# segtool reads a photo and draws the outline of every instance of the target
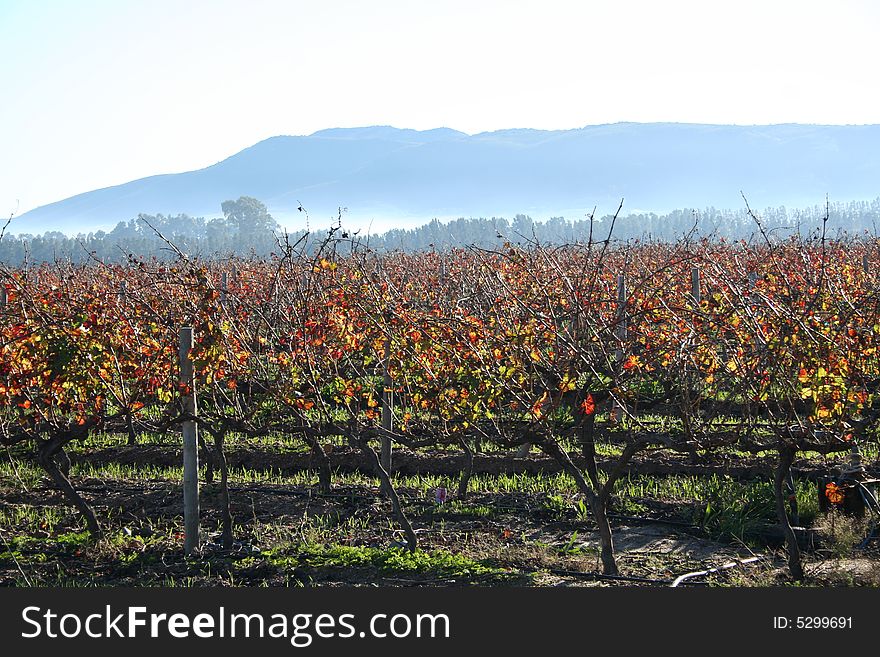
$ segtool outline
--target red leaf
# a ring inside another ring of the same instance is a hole
[[[586,415],[592,415],[595,411],[595,403],[593,398],[591,394],[588,394],[581,406],[583,410]]]

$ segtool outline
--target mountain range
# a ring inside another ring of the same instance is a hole
[[[220,202],[248,195],[261,200],[280,222],[294,229],[303,227],[305,207],[313,224],[326,223],[345,207],[346,226],[371,225],[371,231],[418,225],[433,218],[511,216],[520,213],[539,218],[559,216],[577,220],[597,207],[599,215],[614,212],[622,198],[627,212],[663,212],[676,208],[742,208],[744,194],[752,207],[802,207],[824,202],[827,193],[833,200],[861,200],[880,196],[880,125],[839,126],[790,124],[747,126],[669,123],[616,123],[566,130],[511,129],[470,135],[447,128],[420,131],[381,126],[323,130],[307,136],[280,136],[266,139],[209,167],[188,172],[147,177],[116,186],[87,192],[25,212],[13,221],[12,232],[36,234],[55,229],[70,234],[110,228],[141,213],[214,217],[220,215]]]

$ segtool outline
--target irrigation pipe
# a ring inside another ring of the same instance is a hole
[[[690,522],[667,519],[653,518],[641,516],[634,516],[615,514],[608,514],[609,519],[619,520],[627,522],[648,523],[660,524],[697,530],[702,528]]]
[[[760,561],[762,557],[751,557],[749,558],[727,563],[720,566],[704,570],[691,572],[680,575],[671,583],[671,587],[677,587],[688,579],[715,573],[731,568],[755,562]]]

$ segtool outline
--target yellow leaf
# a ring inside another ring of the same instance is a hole
[[[570,391],[575,389],[575,381],[566,373],[560,382],[558,387],[561,392]]]

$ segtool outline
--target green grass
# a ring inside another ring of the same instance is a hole
[[[539,473],[535,475],[521,473],[503,474],[491,475],[477,474],[470,480],[468,490],[476,492],[480,491],[494,493],[521,493],[530,494],[553,493],[568,493],[573,494],[577,492],[577,486],[573,479],[564,473]]]
[[[71,468],[71,474],[76,477],[136,481],[181,481],[183,476],[183,466],[168,466],[148,464],[121,464],[116,462],[99,463],[75,463]],[[229,483],[250,484],[309,485],[315,482],[316,476],[312,471],[302,471],[283,475],[276,470],[229,467]],[[204,481],[206,469],[204,463],[200,469],[200,477]],[[215,480],[219,479],[219,472],[215,471]]]
[[[660,502],[673,505],[680,520],[702,526],[708,536],[719,540],[753,543],[766,527],[776,522],[770,481],[740,481],[727,476],[668,475],[664,476],[632,475],[618,481],[610,512],[632,516],[652,515],[652,503]],[[580,497],[574,480],[564,473],[477,475],[471,479],[468,491],[473,494],[521,495],[533,498],[541,510],[555,520],[578,520],[591,523],[591,511]],[[27,541],[49,541],[57,546],[79,540],[80,521],[74,510],[66,506],[42,506],[19,503],[0,506],[0,528],[17,542],[5,549],[8,558],[23,551],[35,550],[40,546]],[[451,518],[490,519],[503,511],[484,500],[453,500],[442,506],[433,506],[434,492],[439,485],[454,490],[455,478],[444,475],[420,474],[394,477],[405,507],[421,522]],[[334,544],[365,531],[369,522],[383,534],[394,531],[394,523],[379,529],[367,514],[342,515],[333,512],[305,517],[296,530],[296,537],[290,535],[291,527],[252,527],[249,531],[258,544],[270,546],[294,539],[312,544]],[[182,480],[182,468],[153,465],[127,465],[111,462],[102,465],[78,464],[72,467],[73,477],[140,482],[161,482],[175,485]],[[233,486],[259,484],[299,487],[312,486],[317,480],[315,473],[307,471],[286,474],[261,469],[231,468],[230,481]],[[8,488],[19,490],[18,477],[28,487],[44,487],[48,480],[34,462],[2,460],[0,464],[0,474]],[[814,483],[797,481],[797,495],[802,525],[809,526],[819,515]],[[378,478],[365,474],[336,472],[333,486],[365,487],[377,492],[379,486]],[[243,536],[244,528],[238,527],[235,535]],[[105,509],[102,521],[110,520]]]
[[[496,510],[486,505],[472,504],[453,499],[452,501],[444,504],[433,507],[430,511],[430,515],[437,517],[455,516],[462,517],[487,518],[496,514]]]
[[[242,448],[262,448],[282,453],[304,453],[309,451],[308,446],[299,438],[285,434],[276,433],[256,438],[251,438],[239,433],[231,432],[226,435],[225,442],[227,449]],[[86,439],[73,442],[69,448],[73,451],[83,451],[123,447],[128,446],[128,434],[116,432],[96,432],[90,434]],[[136,439],[137,445],[154,446],[179,447],[181,443],[180,433],[173,431],[165,433],[145,432],[138,432]],[[203,435],[206,444],[213,447],[213,441],[209,436]],[[328,440],[336,444],[343,444],[342,440]]]
[[[50,532],[54,531],[55,527],[61,522],[64,516],[60,508],[53,506],[38,506],[19,504],[5,508],[0,508],[0,528],[4,528],[17,531],[27,531],[32,532],[40,530]]]
[[[753,541],[767,525],[776,523],[775,505],[771,481],[762,480],[756,481],[737,481],[728,476],[711,476],[671,475],[666,477],[631,476],[621,480],[618,490],[620,497],[627,498],[699,503],[695,508],[700,510],[690,519],[704,528],[711,537],[723,540]],[[808,481],[796,480],[796,493],[801,524],[810,525],[818,516],[818,503],[814,484]]]
[[[354,569],[368,571],[385,576],[399,575],[418,576],[439,579],[459,578],[502,579],[510,577],[506,571],[482,561],[478,561],[459,554],[442,551],[429,552],[420,550],[412,552],[399,548],[380,548],[364,546],[350,546],[335,544],[325,545],[313,544],[294,545],[277,548],[257,557],[251,557],[236,564],[239,570],[257,565],[264,561],[281,570],[297,568],[309,571],[348,571]]]
[[[35,465],[19,458],[14,458],[14,461],[7,458],[0,457],[0,481],[13,488],[20,489],[22,484],[27,488],[33,488],[40,484],[45,475],[42,469]]]

